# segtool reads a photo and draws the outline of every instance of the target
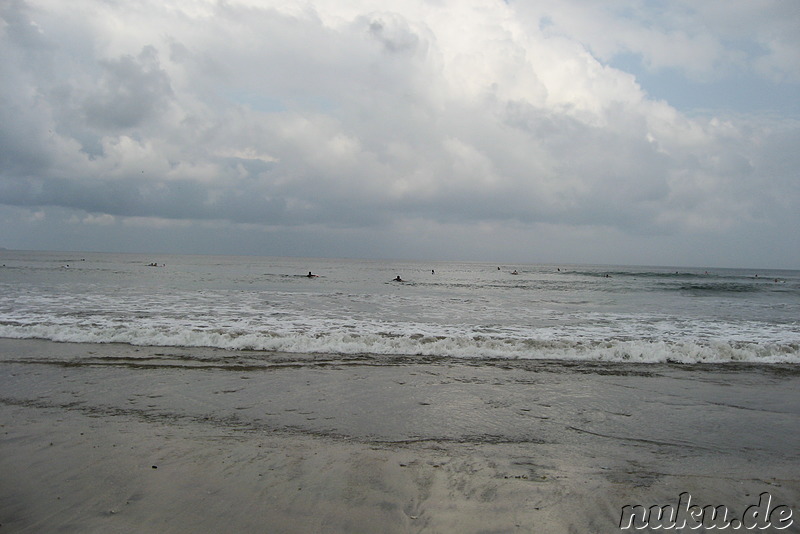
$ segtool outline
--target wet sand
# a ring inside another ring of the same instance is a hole
[[[796,366],[611,364],[526,361],[482,361],[389,357],[286,355],[197,349],[68,344],[0,339],[0,532],[590,532],[617,532],[622,506],[677,504],[681,492],[689,492],[697,505],[725,505],[734,516],[759,501],[761,492],[769,492],[775,502],[792,507],[800,525],[800,370]]]

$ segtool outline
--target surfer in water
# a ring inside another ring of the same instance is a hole
[[[403,281],[399,275],[397,275],[395,279],[392,280],[398,282],[403,282]]]
[[[319,276],[318,275],[314,275],[310,270],[306,276],[306,277],[310,278],[314,278]]]

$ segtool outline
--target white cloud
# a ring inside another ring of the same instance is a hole
[[[0,50],[0,202],[14,206],[56,206],[80,211],[83,223],[154,221],[210,221],[284,229],[314,226],[382,231],[423,220],[447,234],[456,223],[479,229],[496,225],[611,228],[628,235],[732,232],[746,224],[763,224],[774,207],[797,195],[797,160],[783,139],[798,137],[799,126],[790,120],[748,116],[689,116],[662,100],[651,99],[632,74],[610,67],[607,62],[623,52],[637,55],[652,69],[677,69],[689,76],[714,78],[741,68],[774,80],[796,79],[798,39],[790,29],[797,12],[783,2],[741,3],[704,3],[674,2],[654,12],[647,2],[552,1],[534,4],[488,0],[426,2],[418,1],[193,1],[114,3],[80,0],[68,5],[52,0],[19,0],[1,7]],[[779,214],[786,220],[798,219],[787,204]],[[741,29],[746,18],[752,19],[751,30]]]
[[[705,80],[715,79],[729,74],[763,70],[769,64],[775,77],[800,81],[800,60],[797,56],[800,39],[797,29],[800,24],[800,6],[792,0],[709,0],[701,2],[681,0],[656,4],[645,0],[612,0],[601,2],[586,0],[548,0],[534,3],[513,2],[512,6],[530,23],[543,23],[545,34],[566,36],[584,44],[594,55],[608,62],[619,54],[628,53],[640,56],[644,65],[651,69],[674,69],[690,77]]]
[[[194,224],[193,222],[184,220],[178,221],[171,219],[167,219],[156,217],[137,217],[124,217],[121,222],[124,226],[151,229],[156,229],[160,230],[177,227],[180,228],[186,228]]]
[[[71,220],[75,224],[79,223],[83,224],[94,225],[106,226],[113,225],[116,221],[115,217],[107,214],[96,215],[88,214],[80,219],[76,217]]]

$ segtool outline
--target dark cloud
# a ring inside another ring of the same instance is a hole
[[[764,36],[744,33],[721,20],[706,39],[692,28],[711,14],[710,8],[662,7],[672,20],[649,28],[635,18],[595,7],[582,14],[573,1],[529,7],[514,4],[392,2],[376,10],[318,0],[310,4],[268,2],[257,7],[238,2],[198,2],[188,5],[101,3],[85,0],[73,11],[51,0],[13,0],[0,5],[0,205],[30,212],[33,228],[44,228],[48,218],[86,228],[130,237],[132,222],[173,228],[191,242],[186,225],[236,232],[283,232],[280,242],[294,242],[289,235],[322,245],[302,232],[312,230],[359,252],[393,230],[405,235],[402,251],[436,250],[435,242],[452,238],[472,254],[503,249],[496,232],[536,244],[542,225],[575,250],[603,251],[588,238],[706,241],[711,234],[728,243],[754,225],[798,224],[798,123],[786,117],[725,112],[687,113],[649,96],[633,76],[596,60],[634,50],[649,61],[689,71],[727,61],[741,61],[742,42],[761,43]],[[749,73],[768,72],[769,79],[797,53],[796,38],[784,33],[758,61],[749,57]],[[671,28],[688,25],[673,50],[655,46]],[[609,27],[625,30],[615,42],[604,36]],[[737,34],[736,46],[723,53],[726,37]],[[767,13],[753,27],[765,28],[775,15]],[[546,10],[551,24],[540,27],[541,10]],[[686,42],[695,47],[692,57],[684,55]]]
[[[159,67],[157,50],[151,46],[146,46],[137,57],[126,55],[114,60],[103,60],[99,64],[103,71],[97,82],[97,91],[87,97],[83,107],[89,124],[114,131],[129,129],[140,125],[166,109],[173,95],[168,74]]]

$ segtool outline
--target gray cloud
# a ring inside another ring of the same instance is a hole
[[[431,243],[491,228],[483,244],[463,237],[464,257],[498,253],[497,233],[522,237],[546,227],[574,250],[551,244],[549,254],[579,258],[585,235],[606,235],[610,239],[675,239],[686,242],[682,261],[698,261],[695,243],[717,236],[721,243],[755,226],[765,229],[799,223],[796,145],[800,127],[794,118],[723,111],[691,113],[650,97],[633,76],[598,60],[633,51],[654,65],[693,70],[711,65],[720,72],[742,70],[790,85],[798,46],[795,35],[780,31],[767,48],[763,30],[780,18],[797,15],[783,3],[756,15],[746,4],[732,6],[733,14],[682,5],[657,14],[638,2],[619,2],[616,9],[587,8],[580,2],[558,2],[536,8],[481,1],[436,5],[416,2],[339,4],[320,0],[311,4],[226,2],[105,4],[82,0],[74,11],[50,0],[16,0],[0,6],[0,205],[37,214],[28,228],[17,225],[16,245],[72,214],[70,225],[109,237],[149,219],[163,231],[188,232],[186,222],[241,234],[243,253],[259,228],[295,252],[298,232],[323,232],[340,245],[344,256],[370,242],[381,255],[380,237],[426,227],[429,236],[406,236],[403,252],[437,250]],[[755,16],[753,34],[744,33],[734,21]],[[774,252],[774,262],[797,262],[797,253]],[[704,24],[714,30],[704,39],[696,29]],[[613,42],[606,36],[609,26],[620,30]],[[655,48],[660,39],[676,46]],[[695,51],[685,57],[684,43]],[[517,254],[511,242],[505,253]]]
[[[173,95],[167,73],[159,68],[156,48],[147,45],[136,57],[126,55],[114,60],[103,60],[99,64],[102,69],[98,89],[87,97],[83,106],[89,124],[114,131],[124,130],[138,126],[158,113],[166,109]]]

